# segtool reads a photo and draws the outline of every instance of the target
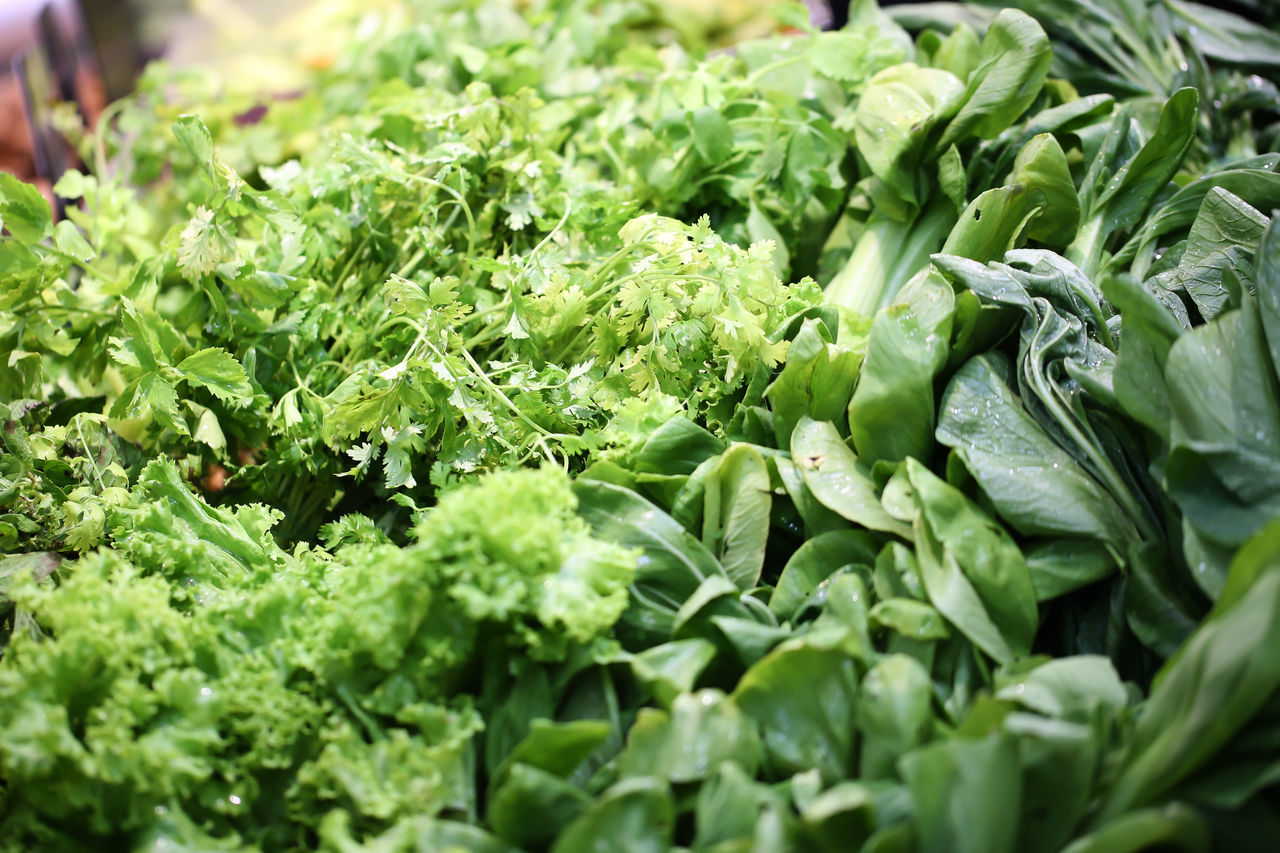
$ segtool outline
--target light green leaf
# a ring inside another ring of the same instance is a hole
[[[846,408],[856,380],[861,359],[859,354],[838,344],[829,342],[822,332],[823,325],[816,317],[805,320],[791,343],[783,369],[764,392],[773,412],[775,436],[780,447],[789,446],[795,425],[805,416],[818,420],[843,423]]]
[[[95,253],[91,246],[87,243],[77,227],[68,220],[63,220],[56,225],[53,232],[54,244],[57,251],[85,264],[94,258]]]
[[[194,440],[206,445],[217,453],[220,453],[226,449],[226,439],[217,417],[211,410],[188,401],[187,406],[197,411],[198,421],[193,436]]]
[[[690,124],[694,145],[701,156],[710,164],[719,164],[729,157],[733,150],[733,131],[729,123],[717,109],[710,107],[702,107],[693,111],[690,117]]]
[[[1129,694],[1109,658],[1099,655],[1078,655],[1048,661],[1015,678],[1003,681],[996,694],[998,698],[1017,703],[1030,710],[1048,717],[1087,723],[1100,711],[1113,715],[1130,703]]]
[[[201,205],[181,232],[177,258],[179,268],[183,275],[193,282],[211,273],[226,260],[230,252],[229,242],[216,218],[215,212]]]
[[[774,270],[783,281],[788,280],[790,267],[790,254],[785,240],[769,218],[753,200],[746,221],[747,230],[752,243],[764,241],[772,242],[774,249],[772,257]]]
[[[792,459],[802,472],[806,484],[821,503],[845,518],[869,529],[890,533],[910,539],[910,527],[891,517],[881,504],[872,481],[830,423],[820,422],[803,417],[792,434],[791,447]]]
[[[206,388],[222,401],[246,402],[253,394],[243,367],[231,354],[220,348],[210,347],[199,351],[185,358],[175,368],[188,383]]]
[[[213,144],[210,132],[198,116],[189,114],[180,116],[172,126],[173,133],[196,161],[205,166],[211,166],[213,158]]]
[[[768,469],[759,452],[750,445],[736,444],[726,452],[709,480],[704,499],[703,541],[718,557],[723,570],[740,590],[749,590],[756,585],[763,567],[770,526],[772,494]]]
[[[1051,51],[1048,38],[1034,18],[1013,9],[1003,9],[991,24],[982,40],[977,66],[968,77],[962,105],[947,127],[936,147],[940,151],[973,135],[991,139],[1010,126],[1029,107],[1041,90],[1049,70]]]
[[[1018,183],[984,191],[970,203],[948,236],[942,250],[944,254],[959,256],[983,263],[1002,258],[1005,253],[1017,246],[1035,212],[1028,188]]]
[[[189,432],[187,425],[178,407],[178,399],[174,388],[157,373],[151,373],[144,376],[140,388],[158,423],[182,436],[187,436]]]
[[[871,171],[894,195],[911,204],[921,203],[916,186],[917,161],[922,154],[925,138],[932,127],[952,114],[965,96],[964,84],[949,72],[937,69],[921,68],[911,63],[903,63],[880,72],[873,77],[859,101],[856,116],[855,137],[859,154],[866,160]]]
[[[1067,158],[1055,136],[1049,132],[1034,137],[1020,150],[1006,183],[1022,185],[1029,189],[1029,202],[1036,210],[1027,232],[1029,238],[1053,248],[1065,247],[1074,236],[1079,223],[1080,211],[1078,197]]]
[[[96,187],[97,183],[93,176],[88,176],[75,169],[69,169],[62,175],[54,185],[53,190],[58,197],[69,200],[76,200],[82,198],[87,192]]]
[[[40,242],[48,236],[52,227],[52,213],[48,203],[34,185],[21,181],[9,173],[0,171],[0,225],[22,244],[33,245]]]
[[[786,1],[772,4],[768,7],[768,14],[782,24],[805,32],[812,33],[816,30],[810,20],[810,12],[807,5],[797,0],[784,0]]]

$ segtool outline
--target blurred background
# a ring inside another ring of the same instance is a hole
[[[206,69],[213,75],[234,74],[237,80],[253,80],[280,93],[302,87],[306,70],[325,67],[348,34],[353,9],[365,11],[397,0],[0,0],[0,169],[43,186],[76,163],[55,127],[76,117],[83,126],[91,127],[105,104],[130,92],[146,61],[162,58],[174,66]],[[777,0],[654,0],[671,19],[691,20],[700,32],[715,34],[715,44],[730,45],[781,27],[765,10]],[[1267,26],[1280,23],[1280,0],[1210,0],[1206,4],[1228,9]],[[812,25],[821,29],[840,28],[846,21],[851,0],[804,0]],[[901,0],[879,0],[880,6],[894,6],[899,20],[912,30],[912,11],[929,17],[949,8],[954,15],[961,4],[935,3],[904,4]],[[1064,19],[1074,0],[1010,0],[1002,5],[1017,6],[1046,19]],[[976,0],[983,5],[1001,5],[1000,0]],[[1120,0],[1101,0],[1102,7]]]
[[[128,93],[146,61],[162,58],[176,67],[197,67],[266,81],[277,91],[289,90],[302,69],[324,67],[344,38],[354,0],[0,0],[0,169],[45,188],[75,162],[56,128],[73,108],[85,126],[91,127],[105,104]],[[695,16],[704,31],[723,33],[725,43],[764,34],[780,25],[764,12],[772,0],[663,0],[681,15]],[[813,25],[822,29],[843,24],[849,0],[806,0]],[[370,8],[388,0],[358,0],[359,8]]]

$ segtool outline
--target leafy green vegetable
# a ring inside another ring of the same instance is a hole
[[[852,3],[847,28],[820,33],[796,2],[763,16],[639,0],[394,0],[321,4],[330,29],[305,27],[307,69],[278,49],[270,85],[155,66],[75,144],[86,166],[55,183],[67,213],[60,222],[35,188],[0,174],[0,700],[0,821],[5,849],[858,851],[1250,849],[1280,836],[1280,673],[1271,650],[1279,621],[1280,259],[1276,36],[1262,24],[1179,0],[1039,0],[1014,11],[950,2],[880,11],[871,0]]]

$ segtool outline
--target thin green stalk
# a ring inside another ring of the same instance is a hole
[[[828,284],[825,291],[825,301],[868,318],[874,313],[898,249],[907,231],[913,223],[903,223],[878,213],[873,213],[845,265]]]
[[[858,315],[869,318],[888,305],[907,281],[928,264],[931,255],[940,250],[956,220],[955,208],[946,198],[937,198],[914,220],[906,222],[897,221],[878,213],[873,213],[846,264],[827,286],[825,300],[829,304],[840,306]]]
[[[949,199],[938,197],[931,202],[909,233],[907,239],[896,260],[877,311],[888,306],[907,282],[930,263],[931,256],[941,250],[959,218],[955,208]]]
[[[1065,257],[1079,268],[1088,279],[1095,281],[1106,237],[1103,231],[1103,220],[1101,216],[1093,216],[1079,230],[1075,238],[1065,252]]]

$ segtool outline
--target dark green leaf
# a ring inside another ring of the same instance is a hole
[[[899,766],[915,805],[915,826],[919,836],[921,853],[1013,853],[1019,823],[1011,818],[1021,813],[1021,772],[1016,744],[1009,736],[997,736],[979,740],[952,739],[918,749],[902,757]]]
[[[1104,801],[1100,822],[1157,802],[1159,797],[1201,766],[1255,714],[1280,683],[1280,659],[1270,652],[1280,640],[1280,575],[1274,557],[1275,536],[1270,535],[1271,558],[1269,568],[1259,575],[1243,562],[1238,572],[1255,576],[1252,585],[1227,606],[1216,609],[1161,671],[1136,727],[1132,752]]]
[[[702,673],[715,656],[717,651],[714,644],[704,638],[690,638],[661,644],[645,650],[629,659],[633,673],[639,682],[649,690],[660,705],[669,708],[677,696],[691,691]]]
[[[1260,241],[1256,257],[1256,276],[1258,308],[1274,375],[1280,376],[1280,226],[1274,218]]]
[[[1021,533],[1033,535],[1060,534],[1093,537],[1123,550],[1128,536],[1120,522],[1121,512],[1112,497],[1068,454],[1055,444],[1025,411],[993,366],[993,359],[989,356],[973,359],[958,371],[942,397],[937,437],[940,443],[953,447],[1004,520]]]
[[[618,771],[624,777],[656,777],[665,779],[675,784],[702,780],[716,773],[721,763],[733,761],[749,773],[754,773],[759,761],[759,744],[755,726],[738,707],[717,690],[703,690],[675,697],[670,713],[654,709],[641,709],[628,736],[627,747],[618,758]]]
[[[989,139],[995,137],[1014,122],[1037,97],[1048,73],[1051,57],[1049,41],[1039,24],[1030,16],[1012,9],[1003,9],[991,24],[982,40],[977,66],[968,78],[962,106],[948,125],[936,148],[943,150],[974,135]]]
[[[870,535],[864,531],[847,530],[823,533],[808,539],[795,551],[787,562],[777,582],[769,602],[769,607],[780,620],[794,619],[806,605],[812,601],[821,584],[842,568],[853,563],[873,565],[875,561],[875,548]]]
[[[739,683],[732,698],[760,727],[765,753],[764,769],[770,778],[783,778],[791,774],[817,768],[828,783],[848,777],[854,772],[856,739],[850,720],[856,701],[859,670],[856,661],[840,648],[820,648],[802,641],[793,641],[772,652],[748,670]]]
[[[649,645],[669,639],[677,612],[705,579],[712,576],[725,577],[722,569],[712,554],[680,525],[652,504],[626,488],[598,481],[578,480],[573,487],[579,502],[579,513],[591,526],[597,537],[643,551],[643,558],[629,593],[631,602],[620,623],[620,633]]]
[[[650,777],[633,777],[617,783],[588,806],[586,811],[564,829],[551,849],[552,853],[577,853],[586,849],[603,853],[665,853],[669,850],[675,826],[675,807],[666,781]]]
[[[591,800],[584,791],[554,775],[524,764],[515,764],[507,769],[502,783],[495,788],[489,798],[486,819],[487,823],[499,837],[512,844],[523,847],[545,845],[556,837],[563,827],[579,816]]]
[[[1229,294],[1224,275],[1236,256],[1226,254],[1233,249],[1242,249],[1252,256],[1269,222],[1268,218],[1238,197],[1220,188],[1214,188],[1207,193],[1189,233],[1186,246],[1174,275],[1175,279],[1195,303],[1203,318],[1211,320],[1227,307]]]
[[[1139,853],[1150,850],[1154,847],[1184,851],[1188,853],[1206,853],[1211,849],[1208,829],[1201,815],[1191,808],[1180,803],[1171,804],[1131,812],[1080,838],[1063,848],[1062,853]]]
[[[1108,230],[1131,229],[1139,220],[1158,192],[1164,188],[1177,172],[1194,138],[1197,115],[1198,92],[1191,88],[1184,88],[1173,94],[1162,110],[1155,132],[1136,155],[1124,165],[1108,184],[1097,203],[1106,208],[1105,217]]]
[[[990,656],[1003,663],[1028,654],[1038,625],[1035,595],[1024,557],[1006,533],[960,493],[912,459],[906,460],[905,470],[896,476],[908,479],[917,510],[914,524],[921,577],[931,602],[956,628]]]

